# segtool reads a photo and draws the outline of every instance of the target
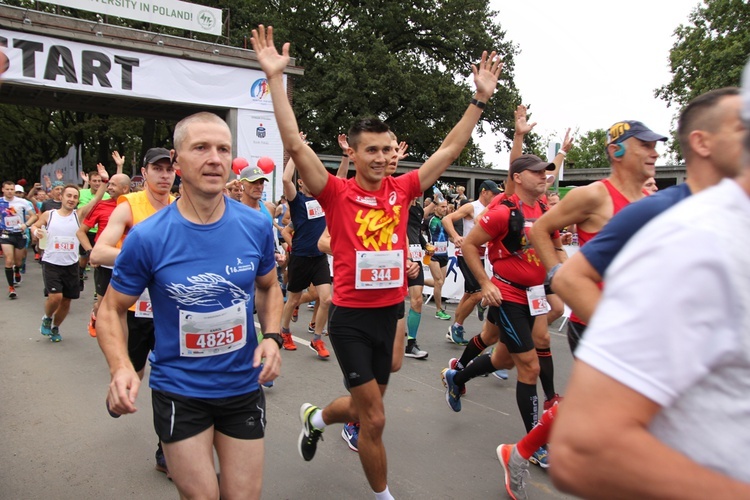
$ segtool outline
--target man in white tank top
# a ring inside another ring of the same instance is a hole
[[[464,261],[463,256],[459,254],[465,236],[469,234],[475,223],[476,218],[482,213],[493,197],[501,192],[496,183],[491,180],[485,180],[480,184],[478,200],[462,206],[456,211],[443,218],[442,223],[449,236],[453,241],[457,251],[458,265],[464,277],[464,293],[455,311],[455,322],[450,327],[446,337],[449,341],[461,345],[465,345],[469,342],[464,339],[464,332],[463,323],[472,311],[481,301],[481,287]],[[459,236],[454,226],[454,222],[463,219],[463,235]],[[479,309],[480,321],[484,320],[483,309]],[[480,249],[482,261],[484,258],[484,246]]]
[[[79,188],[74,185],[67,185],[63,188],[61,209],[45,211],[32,227],[32,233],[38,238],[43,238],[46,231],[47,245],[42,259],[43,265],[43,276],[48,295],[44,308],[44,313],[40,330],[41,334],[49,337],[52,342],[60,342],[62,338],[59,332],[59,327],[69,312],[71,300],[79,298],[80,292],[80,285],[78,271],[78,248],[79,244],[76,233],[80,227],[76,211],[79,199]]]

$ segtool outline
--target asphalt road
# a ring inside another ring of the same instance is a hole
[[[144,385],[137,400],[138,413],[117,419],[108,416],[104,403],[109,377],[104,357],[86,329],[93,292],[93,280],[88,280],[82,298],[74,302],[61,331],[64,341],[54,344],[38,333],[43,302],[40,266],[31,261],[15,301],[0,296],[0,376],[0,499],[31,499],[178,498],[175,486],[153,467],[157,440],[153,430],[149,388]],[[515,373],[505,382],[491,376],[470,381],[460,414],[452,412],[445,402],[440,372],[450,358],[460,356],[461,348],[447,342],[444,335],[450,323],[434,318],[434,304],[426,305],[417,342],[430,353],[428,360],[405,359],[401,371],[392,375],[386,398],[387,423],[384,437],[389,461],[389,488],[397,499],[472,499],[505,498],[501,468],[494,453],[497,444],[517,441],[524,433],[515,400]],[[341,425],[329,426],[312,462],[303,462],[295,448],[300,430],[299,406],[306,401],[321,406],[344,393],[341,373],[335,360],[321,361],[304,343],[294,352],[284,351],[282,373],[274,387],[266,391],[268,418],[263,498],[271,499],[362,499],[373,498],[355,452],[350,451],[341,438]],[[557,390],[562,394],[573,363],[565,340],[553,324],[552,347],[555,358]],[[554,489],[545,471],[531,465],[528,492],[531,499],[567,498]],[[292,328],[300,343],[310,339],[305,330],[312,313],[302,306],[299,320]],[[466,324],[468,334],[478,333],[480,325],[474,314]],[[451,315],[456,306],[448,304]]]

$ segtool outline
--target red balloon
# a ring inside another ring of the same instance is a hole
[[[271,158],[267,157],[260,157],[257,162],[257,166],[266,174],[270,174],[275,168],[274,162]]]
[[[240,173],[243,169],[249,165],[249,163],[246,159],[241,157],[236,157],[232,162],[232,168],[233,172],[237,175],[240,175]]]

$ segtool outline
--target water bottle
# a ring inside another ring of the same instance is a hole
[[[47,245],[47,233],[46,226],[42,225],[40,229],[37,232],[38,242],[38,246],[40,250],[42,250],[46,249]]]
[[[444,199],[442,192],[436,187],[438,186],[433,186],[433,191],[435,198],[435,199],[437,202],[441,202],[445,200]]]

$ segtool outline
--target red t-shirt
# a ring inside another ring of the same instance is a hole
[[[508,199],[521,208],[524,216],[524,229],[525,235],[521,242],[522,248],[514,254],[510,253],[501,242],[507,236],[510,216],[510,208],[498,202],[490,204],[491,208],[477,221],[481,228],[492,237],[488,245],[488,254],[493,272],[509,281],[525,287],[535,286],[543,284],[546,274],[545,269],[528,239],[528,232],[533,223],[544,214],[538,202],[531,206],[521,203],[518,197],[514,194]],[[528,303],[526,291],[505,283],[499,280],[493,275],[492,281],[500,290],[504,301],[524,304]],[[557,231],[553,236],[558,237]],[[501,197],[496,197],[494,201]]]
[[[374,308],[390,306],[403,301],[407,288],[405,268],[408,251],[407,229],[410,202],[421,193],[418,170],[395,178],[391,177],[384,178],[380,190],[372,192],[363,190],[353,178],[345,180],[329,174],[327,185],[317,197],[325,212],[331,239],[334,267],[333,303],[342,307]],[[403,285],[378,288],[396,277],[399,272],[403,280]],[[394,259],[395,255],[382,253],[400,250],[402,254],[400,263]],[[374,267],[373,258],[387,257],[376,262],[380,269]]]
[[[89,213],[84,220],[85,225],[91,228],[98,226],[98,230],[95,236],[95,243],[107,225],[112,212],[113,212],[117,205],[117,200],[113,199],[109,199],[107,200],[99,201]]]

